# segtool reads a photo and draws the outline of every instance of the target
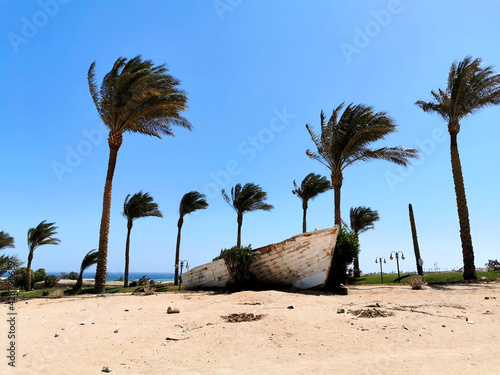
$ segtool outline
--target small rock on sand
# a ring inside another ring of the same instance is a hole
[[[169,306],[167,310],[167,314],[180,313],[180,309],[179,308],[171,307]]]

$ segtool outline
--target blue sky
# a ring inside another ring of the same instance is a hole
[[[485,0],[477,8],[464,1],[376,1],[364,2],[267,0],[173,1],[76,1],[64,0],[30,1],[5,0],[0,2],[1,93],[0,162],[2,181],[0,228],[15,237],[16,248],[5,251],[27,261],[26,232],[43,220],[56,221],[61,245],[37,248],[32,267],[58,271],[77,271],[84,254],[97,246],[108,152],[107,138],[88,91],[87,70],[95,60],[99,82],[119,56],[132,57],[140,54],[158,64],[166,63],[189,96],[189,118],[195,130],[173,128],[177,136],[161,140],[135,134],[125,135],[114,177],[108,261],[109,272],[123,271],[126,223],[121,214],[125,197],[140,190],[151,193],[165,217],[136,220],[132,231],[130,271],[173,271],[178,205],[183,194],[195,189],[208,195],[209,209],[187,216],[182,231],[181,257],[194,266],[209,261],[223,249],[236,243],[236,214],[222,199],[220,189],[250,182],[258,184],[268,193],[268,203],[275,205],[274,211],[249,213],[244,216],[242,242],[257,247],[280,241],[301,232],[301,202],[292,194],[293,180],[301,181],[310,171],[328,175],[326,168],[306,156],[305,151],[314,146],[304,126],[307,122],[319,133],[319,111],[330,112],[341,103],[363,103],[392,115],[400,129],[380,144],[390,146],[401,145],[421,149],[422,157],[407,169],[381,161],[356,165],[345,170],[342,194],[342,215],[347,221],[350,207],[363,205],[379,211],[381,219],[373,230],[361,235],[360,267],[365,273],[379,270],[375,257],[387,257],[386,271],[396,271],[396,263],[388,260],[390,251],[403,251],[408,258],[400,266],[407,272],[415,269],[407,203],[413,203],[424,267],[457,268],[463,265],[449,151],[449,138],[446,125],[438,116],[424,113],[413,102],[432,98],[429,91],[444,87],[451,62],[469,55],[482,58],[485,64],[499,66],[500,3]],[[459,140],[477,267],[498,256],[498,212],[500,108],[488,108],[463,121]],[[308,229],[331,227],[333,223],[333,194],[331,190],[309,203]]]

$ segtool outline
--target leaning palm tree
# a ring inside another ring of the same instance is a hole
[[[180,82],[168,73],[168,69],[163,65],[155,66],[151,60],[142,60],[141,55],[129,60],[121,57],[115,63],[111,71],[106,74],[100,87],[96,84],[95,71],[95,62],[91,64],[88,74],[89,87],[94,103],[103,122],[109,130],[108,144],[110,149],[109,159],[103,199],[103,209],[100,228],[99,241],[99,254],[96,273],[95,293],[102,293],[105,287],[106,277],[108,242],[110,218],[112,183],[118,152],[125,132],[133,132],[161,138],[161,135],[174,135],[170,125],[177,125],[191,130],[192,124],[179,114],[187,109],[187,98],[184,92],[179,88]]]
[[[72,288],[75,290],[81,289],[83,284],[83,272],[89,267],[97,263],[98,256],[98,252],[97,249],[93,249],[88,252],[84,257],[81,264],[80,273],[76,283],[74,287]]]
[[[46,223],[46,219],[36,226],[35,228],[30,228],[28,231],[27,239],[29,251],[27,267],[27,279],[25,287],[27,291],[31,290],[31,265],[35,249],[43,245],[57,245],[61,242],[59,239],[54,237],[57,233],[56,229],[58,228],[53,225],[56,223]]]
[[[205,195],[200,193],[197,191],[192,191],[187,193],[182,197],[179,208],[179,219],[177,224],[178,228],[178,232],[176,245],[175,264],[175,268],[174,285],[178,285],[179,267],[180,250],[181,234],[181,230],[184,220],[184,216],[193,212],[201,209],[205,209],[208,207],[208,203],[205,198]]]
[[[460,130],[460,121],[469,115],[477,112],[484,107],[500,104],[500,74],[494,74],[492,66],[481,67],[482,59],[473,59],[468,55],[462,62],[453,62],[449,72],[446,90],[431,91],[434,102],[418,101],[414,103],[426,112],[434,112],[441,116],[447,122],[451,141],[450,146],[452,171],[455,189],[460,229],[460,233],[464,265],[463,279],[477,279],[474,262],[474,255],[470,227],[469,216],[462,170],[457,141],[457,137]]]
[[[307,150],[306,152],[309,157],[322,163],[330,170],[332,183],[334,191],[335,224],[341,225],[341,213],[340,209],[341,197],[341,189],[343,181],[343,170],[350,165],[359,161],[368,161],[374,159],[386,160],[404,166],[408,165],[410,158],[417,157],[418,151],[414,149],[409,149],[401,146],[397,147],[385,147],[374,149],[367,147],[372,143],[383,139],[388,135],[397,130],[394,120],[384,112],[374,113],[373,108],[362,104],[356,105],[351,104],[346,107],[339,119],[339,114],[345,104],[341,103],[334,111],[327,123],[323,111],[320,115],[321,135],[317,136],[308,124],[305,125],[311,137],[317,148],[317,153]]]
[[[131,196],[127,195],[124,202],[124,209],[122,214],[127,220],[127,236],[126,240],[125,263],[124,287],[128,287],[129,263],[130,236],[133,223],[136,219],[150,216],[159,217],[163,217],[161,212],[159,211],[157,203],[153,202],[153,198],[147,193],[143,193],[141,191]]]
[[[243,187],[238,182],[231,190],[231,194],[230,198],[223,188],[222,193],[223,199],[237,212],[237,222],[238,226],[237,233],[237,247],[241,247],[241,228],[244,214],[251,211],[262,210],[269,211],[275,207],[264,202],[267,198],[267,193],[262,190],[260,186],[252,183],[246,183]]]
[[[373,211],[368,207],[359,206],[361,207],[352,207],[350,210],[350,227],[353,232],[358,239],[359,234],[368,230],[374,228],[374,222],[379,221],[379,216],[377,211]],[[354,277],[360,277],[359,260],[359,254],[356,254],[354,261]]]
[[[303,233],[306,233],[307,223],[306,217],[308,206],[308,201],[314,199],[318,195],[331,189],[332,187],[330,181],[325,177],[318,174],[311,173],[306,176],[302,182],[300,187],[298,187],[294,179],[293,183],[295,188],[292,193],[298,196],[302,200],[303,216],[303,223],[302,227]]]

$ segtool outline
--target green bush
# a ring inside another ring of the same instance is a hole
[[[26,286],[27,276],[27,268],[25,267],[20,267],[15,270],[14,275],[14,282],[17,287],[24,287]],[[33,283],[35,278],[35,274],[33,270],[31,270],[31,275],[32,285]]]
[[[235,246],[229,249],[223,249],[220,254],[219,259],[223,259],[225,263],[232,280],[232,286],[239,288],[249,287],[254,280],[254,276],[250,271],[250,265],[255,258],[250,245],[243,247],[239,247]]]
[[[45,280],[47,276],[46,272],[44,268],[40,268],[34,272],[34,278],[32,278],[32,280],[33,284],[40,281],[44,281]]]
[[[45,288],[50,288],[55,287],[59,280],[60,279],[56,276],[54,275],[50,275],[46,277],[45,282]]]
[[[77,280],[79,276],[79,274],[77,272],[71,271],[68,276],[69,279],[72,280]]]
[[[328,288],[336,288],[340,286],[340,284],[346,284],[347,278],[347,266],[353,262],[355,257],[359,252],[359,244],[357,236],[352,232],[349,231],[346,227],[342,227],[338,235],[334,253],[333,255],[330,273],[328,281]]]

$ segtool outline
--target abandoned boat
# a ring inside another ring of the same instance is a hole
[[[279,243],[265,246],[253,250],[255,258],[250,267],[250,271],[255,275],[257,282],[261,284],[291,286],[301,289],[320,288],[326,283],[329,273],[334,249],[340,226],[335,227],[321,230],[317,230],[297,235]],[[223,259],[220,259],[194,268],[182,275],[182,284],[187,289],[210,288],[224,287],[231,279],[230,275]]]

